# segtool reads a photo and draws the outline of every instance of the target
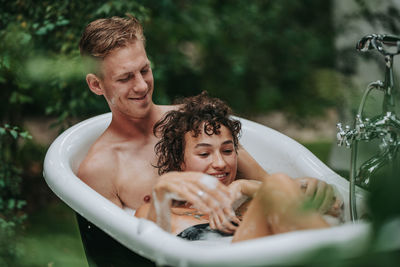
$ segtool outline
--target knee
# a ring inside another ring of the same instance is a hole
[[[296,195],[300,194],[300,192],[299,187],[298,187],[293,179],[287,175],[283,173],[276,173],[272,174],[265,180],[261,186],[260,190],[264,191],[265,193],[268,192],[280,192],[291,195]]]
[[[288,174],[282,173],[275,173],[271,174],[268,178],[268,179],[273,180],[279,182],[288,182],[292,181],[292,178],[287,175]]]
[[[274,184],[278,186],[285,187],[291,186],[294,185],[294,182],[292,178],[287,175],[283,173],[274,173],[269,176],[264,183],[267,184]]]

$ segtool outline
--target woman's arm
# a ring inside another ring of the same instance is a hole
[[[343,201],[339,194],[334,190],[333,186],[328,184],[325,182],[315,178],[307,177],[294,179],[301,190],[316,208],[323,214],[330,214],[336,217],[340,216],[342,212]],[[238,170],[237,179],[243,179],[263,181],[270,176],[246,150],[241,145],[238,151]]]
[[[236,179],[248,179],[255,180],[264,181],[265,178],[269,176],[269,175],[247,151],[241,146],[240,146],[238,150],[238,168],[237,175]]]
[[[233,199],[229,190],[226,186],[221,183],[214,177],[202,173],[194,172],[170,172],[161,176],[153,189],[152,199],[148,207],[139,207],[137,216],[151,220],[155,222],[166,231],[171,232],[171,212],[170,208],[172,200],[182,200],[187,201],[193,205],[196,209],[205,214],[209,214],[210,218],[210,224],[211,228],[229,232],[235,231],[236,227],[231,221],[238,222],[234,212],[231,207]]]

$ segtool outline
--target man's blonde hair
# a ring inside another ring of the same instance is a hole
[[[98,59],[103,59],[114,49],[127,46],[128,44],[139,40],[140,41],[145,42],[145,38],[143,34],[143,29],[141,24],[137,19],[130,15],[128,18],[115,17],[100,19],[94,21],[87,25],[83,33],[79,44],[80,52],[83,57],[87,56]]]

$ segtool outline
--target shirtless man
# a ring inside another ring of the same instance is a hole
[[[79,167],[78,176],[87,184],[103,196],[119,206],[134,209],[151,200],[152,189],[159,179],[157,169],[153,167],[157,162],[154,150],[155,145],[159,139],[153,135],[153,125],[161,119],[166,112],[172,110],[175,106],[163,106],[154,104],[152,100],[154,84],[150,61],[147,57],[145,49],[145,40],[141,24],[134,18],[124,18],[114,17],[94,21],[88,25],[84,31],[79,45],[82,57],[90,62],[90,72],[86,77],[87,84],[93,93],[104,96],[112,113],[112,120],[109,126],[91,147],[86,157]],[[255,179],[263,179],[267,174],[245,150],[238,149],[238,177],[251,177]],[[326,187],[316,182],[310,182],[308,189],[314,188],[320,192],[326,191]],[[196,185],[199,179],[189,178],[178,182]],[[208,192],[208,196],[218,195],[217,189],[213,192]],[[191,194],[188,192],[177,192],[181,194]],[[177,190],[183,191],[177,185]],[[202,200],[207,203],[207,199]]]
[[[141,24],[135,18],[112,18],[95,20],[87,26],[82,36],[79,46],[83,58],[92,59],[91,65],[96,67],[86,77],[87,84],[93,93],[104,96],[112,113],[112,120],[109,126],[93,145],[79,168],[78,175],[81,179],[99,193],[120,207],[126,206],[135,209],[142,204],[149,201],[151,191],[158,178],[157,170],[151,165],[156,163],[154,145],[158,140],[153,134],[153,126],[163,115],[167,111],[171,110],[173,106],[165,106],[155,105],[152,100],[154,85],[152,70],[145,49],[145,40]]]

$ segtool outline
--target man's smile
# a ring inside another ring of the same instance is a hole
[[[128,99],[138,101],[139,101],[143,100],[147,97],[148,93],[147,91],[143,96],[139,97],[128,97]]]

